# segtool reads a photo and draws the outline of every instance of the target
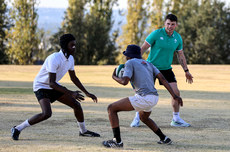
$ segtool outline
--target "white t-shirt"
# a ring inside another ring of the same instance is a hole
[[[49,73],[56,73],[56,82],[58,83],[59,80],[70,70],[74,71],[74,59],[72,55],[70,55],[68,59],[64,56],[63,52],[61,50],[58,52],[56,52],[48,56],[45,61],[40,70],[33,83],[33,91],[36,91],[40,89],[52,89],[49,85]]]

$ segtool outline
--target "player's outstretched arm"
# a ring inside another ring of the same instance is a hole
[[[69,90],[65,87],[60,85],[57,83],[56,82],[56,73],[49,73],[49,83],[50,87],[54,89],[55,90],[62,92],[65,94],[67,94],[71,96],[80,102],[80,101],[84,100],[84,96],[82,95],[80,91],[73,91]]]
[[[75,73],[75,71],[73,71],[69,70],[69,74],[72,82],[82,91],[84,92],[86,96],[90,97],[93,101],[97,103],[97,101],[98,101],[96,96],[95,95],[88,92],[82,84],[78,78]]]
[[[178,100],[176,101],[180,104],[179,105],[183,106],[183,103],[182,98],[176,95],[171,87],[168,82],[160,72],[156,77],[157,77],[168,91],[174,99],[174,100]]]
[[[183,50],[181,50],[177,52],[179,63],[180,63],[182,67],[185,72],[186,82],[190,83],[189,84],[193,83],[193,76],[191,75],[187,66],[187,62],[185,56],[183,52]]]

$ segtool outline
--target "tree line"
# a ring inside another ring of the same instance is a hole
[[[0,0],[0,64],[17,64],[21,65],[42,63],[48,55],[59,50],[59,37],[65,33],[71,33],[76,37],[77,47],[77,52],[74,57],[76,64],[89,65],[101,65],[118,64],[124,62],[122,58],[122,53],[128,44],[134,44],[141,45],[150,32],[164,26],[164,17],[170,13],[177,15],[179,25],[176,30],[182,36],[185,55],[189,64],[230,64],[230,7],[220,0],[127,0],[127,10],[120,10],[120,15],[126,15],[126,21],[118,21],[123,22],[122,31],[119,31],[119,27],[114,28],[113,10],[115,5],[118,5],[118,0],[69,0],[69,7],[66,9],[62,24],[57,32],[48,37],[46,31],[38,28],[37,23],[38,20],[37,7],[39,5],[37,0],[14,0],[11,7],[7,7],[7,2],[4,0]],[[145,53],[144,58],[148,55]],[[174,63],[178,63],[175,59]]]

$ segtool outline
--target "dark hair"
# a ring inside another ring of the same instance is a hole
[[[165,19],[165,22],[168,18],[170,21],[176,21],[177,23],[177,16],[173,14],[168,14]]]
[[[65,34],[61,36],[60,39],[60,45],[63,50],[67,50],[68,43],[71,41],[75,40],[75,37],[71,34]]]

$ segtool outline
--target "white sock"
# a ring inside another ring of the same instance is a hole
[[[85,122],[77,122],[80,129],[81,134],[82,133],[85,133],[87,130],[85,126]]]
[[[31,126],[28,121],[28,119],[26,120],[22,123],[14,128],[18,129],[17,130],[21,131],[27,127]]]
[[[136,112],[135,120],[136,118],[136,120],[140,120],[139,113],[140,112]]]
[[[175,121],[179,121],[180,119],[179,112],[173,112],[173,120]]]

